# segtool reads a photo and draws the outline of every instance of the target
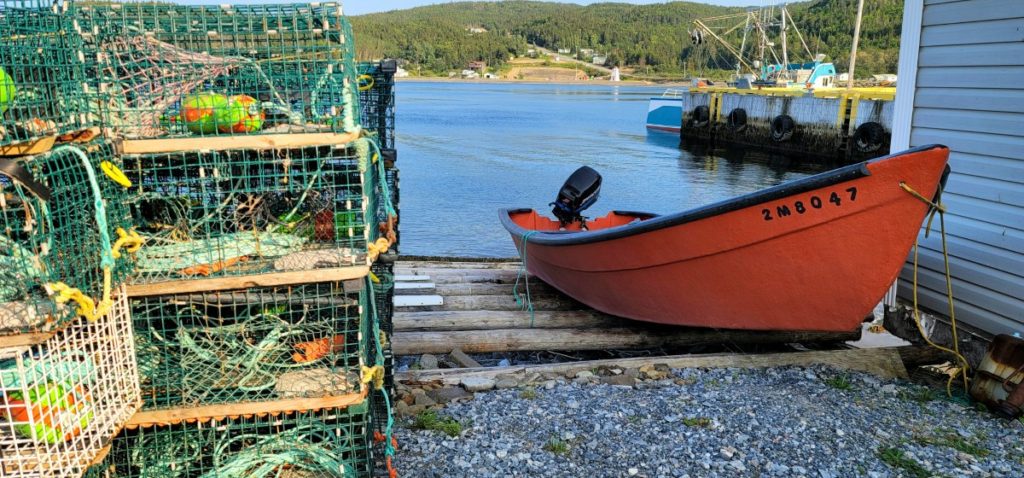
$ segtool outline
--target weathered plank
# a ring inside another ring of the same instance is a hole
[[[866,372],[885,378],[907,378],[907,372],[900,358],[899,348],[879,348],[875,349],[842,349],[836,350],[762,354],[716,354],[629,358],[506,367],[493,367],[469,369],[412,370],[395,374],[398,381],[429,381],[440,380],[450,384],[457,384],[466,377],[495,377],[499,375],[537,373],[564,373],[604,367],[634,368],[654,364],[665,364],[673,368],[764,368],[790,366],[828,365],[843,370]]]
[[[514,311],[521,310],[521,306],[517,303],[510,293],[506,295],[488,295],[482,296],[478,295],[468,296],[445,296],[443,307],[437,307],[417,310],[465,310],[469,311],[480,310]],[[549,310],[560,311],[585,309],[587,307],[567,297],[550,295],[536,297],[531,295],[534,310]],[[410,297],[408,296],[395,296],[399,297]]]
[[[440,307],[444,305],[445,301],[443,297],[438,295],[395,295],[393,302],[393,306],[397,308],[420,307]]]
[[[470,282],[466,283],[456,283],[434,284],[438,294],[446,296],[492,295],[504,295],[511,296],[516,288],[514,282],[506,283],[484,282]],[[560,291],[540,281],[531,281],[529,288],[531,296],[552,295],[563,295]],[[526,288],[524,284],[520,283],[518,289],[521,294],[525,294]]]
[[[395,354],[402,355],[429,353],[446,353],[454,348],[459,348],[468,353],[482,353],[516,351],[634,349],[674,346],[689,346],[719,343],[738,344],[756,344],[802,342],[825,342],[855,340],[859,337],[860,331],[845,333],[810,332],[729,331],[708,329],[638,328],[619,327],[595,330],[575,328],[569,329],[504,329],[492,330],[397,332],[393,336],[393,349]]]
[[[503,262],[485,261],[481,262],[473,261],[453,261],[449,262],[443,261],[433,261],[401,260],[396,264],[396,268],[407,269],[452,269],[456,270],[477,269],[494,269],[519,270],[521,262],[516,261],[509,261]]]
[[[257,275],[233,276],[187,280],[178,280],[166,282],[128,285],[127,292],[130,297],[136,297],[244,289],[256,287],[268,287],[319,282],[339,282],[363,278],[369,273],[369,266],[352,266],[336,268],[301,271],[279,272]]]
[[[401,332],[412,331],[484,330],[502,329],[555,328],[577,328],[581,329],[594,328],[620,327],[626,325],[635,325],[628,321],[589,310],[579,311],[536,311],[531,324],[530,313],[525,311],[484,311],[438,311],[416,312],[395,312],[393,319],[394,329]]]

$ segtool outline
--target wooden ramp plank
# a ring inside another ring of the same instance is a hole
[[[507,374],[545,373],[565,373],[578,370],[590,370],[601,367],[637,368],[645,365],[665,364],[673,368],[762,368],[794,366],[827,365],[843,370],[865,372],[884,378],[907,378],[907,372],[901,360],[900,348],[851,349],[765,354],[716,354],[629,358],[506,367],[492,367],[472,369],[443,369],[400,372],[395,375],[398,381],[442,381],[449,384],[458,385],[464,377],[494,377]]]
[[[438,295],[396,295],[393,302],[393,306],[397,308],[402,307],[442,306],[445,303],[443,297]]]
[[[706,329],[677,329],[673,328],[645,329],[621,327],[596,330],[575,328],[569,329],[509,329],[454,331],[395,332],[392,343],[396,356],[429,353],[446,353],[457,347],[468,353],[482,353],[520,351],[636,349],[670,346],[691,346],[717,343],[748,344],[818,342],[855,340],[859,335],[859,330],[848,333],[806,332],[732,331]]]
[[[425,312],[395,312],[393,319],[394,329],[399,332],[414,331],[488,330],[498,329],[559,328],[596,328],[619,327],[632,324],[628,321],[593,311],[536,311],[531,324],[530,312],[522,311],[429,311]]]
[[[395,290],[420,290],[429,289],[431,290],[436,288],[435,284],[431,282],[400,282],[396,281],[394,285],[395,285]]]
[[[430,275],[407,274],[401,274],[403,275],[396,274],[394,278],[394,282],[409,282],[426,281],[430,281],[431,279]]]

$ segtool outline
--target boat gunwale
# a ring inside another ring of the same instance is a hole
[[[510,215],[534,211],[532,208],[504,208],[499,210],[499,219],[507,231],[519,238],[531,231],[537,231],[529,236],[529,243],[548,246],[570,246],[588,244],[624,238],[689,223],[803,193],[870,176],[869,164],[940,148],[949,149],[942,145],[931,144],[913,148],[897,153],[847,166],[711,204],[668,215],[615,211],[616,214],[640,214],[653,216],[649,219],[621,226],[594,231],[541,231],[524,228],[513,221]]]

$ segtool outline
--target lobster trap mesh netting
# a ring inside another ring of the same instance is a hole
[[[283,150],[240,150],[213,152],[182,152],[148,155],[127,155],[122,158],[124,171],[134,184],[130,201],[138,231],[147,239],[147,246],[138,254],[138,284],[206,277],[232,276],[346,267],[366,263],[367,234],[375,233],[373,214],[367,212],[367,195],[373,196],[373,184],[379,183],[376,169],[368,167],[369,142],[360,140],[350,145],[314,147]]]
[[[81,37],[74,32],[71,16],[63,2],[44,0],[0,0],[0,155],[17,154],[7,150],[4,145],[29,142],[44,137],[72,134],[86,128],[89,122],[85,113],[85,72]]]
[[[0,336],[51,330],[67,324],[77,313],[93,319],[109,306],[109,291],[125,278],[132,268],[131,247],[123,241],[129,239],[129,213],[124,200],[126,190],[103,171],[112,171],[113,148],[108,143],[59,147],[43,155],[16,160],[0,159],[0,223],[3,229],[0,235]]]
[[[349,282],[349,291],[340,283],[320,283],[293,286],[138,298],[132,300],[144,409],[176,408],[214,404],[362,394],[361,373],[368,335],[363,329],[369,325],[363,318],[367,292]]]
[[[90,465],[115,432],[122,427],[136,410],[139,394],[130,317],[125,293],[119,293],[111,312],[93,322],[79,321],[40,344],[6,348],[0,348],[0,477],[9,478],[47,477],[62,478],[78,476]]]
[[[111,452],[103,462],[90,469],[86,476],[90,478],[326,478],[370,477],[368,409],[364,404],[338,409],[241,418],[130,430],[125,432],[115,440]]]
[[[121,4],[79,6],[78,16],[88,58],[98,64],[95,107],[103,111],[104,124],[125,138],[150,138],[174,136],[338,132],[358,131],[359,109],[351,28],[339,4],[189,6],[150,2],[129,2]]]
[[[359,75],[358,80],[361,105],[361,124],[363,128],[376,134],[381,148],[386,149],[394,148],[395,130],[395,74],[397,70],[397,62],[393,60],[384,60],[379,62],[363,62],[358,64]]]

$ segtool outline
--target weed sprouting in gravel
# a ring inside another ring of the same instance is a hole
[[[852,389],[853,387],[848,375],[844,374],[840,374],[828,379],[825,379],[824,382],[827,385],[838,390],[848,391]]]
[[[536,389],[528,387],[521,390],[519,394],[519,398],[523,399],[532,400],[536,399],[538,395]]]
[[[899,395],[903,400],[916,402],[923,405],[940,399],[941,398],[938,392],[933,388],[925,386],[920,387],[915,387],[913,391],[901,391]]]
[[[913,478],[928,478],[932,476],[930,472],[916,461],[908,457],[900,450],[894,447],[880,447],[877,452],[879,459],[891,467],[904,471],[909,476]]]
[[[978,441],[968,439],[956,433],[947,431],[939,431],[939,433],[932,435],[919,435],[915,436],[915,441],[919,444],[946,447],[968,454],[978,457],[985,457],[991,454],[990,450],[978,444]]]
[[[413,429],[436,431],[442,432],[452,437],[457,437],[461,433],[463,426],[458,421],[453,418],[439,416],[434,410],[426,410],[417,415],[412,424]]]
[[[569,443],[565,441],[561,440],[557,436],[552,436],[548,440],[543,447],[543,449],[554,454],[563,456],[568,454],[570,449]]]
[[[710,418],[704,417],[689,417],[682,420],[683,424],[689,427],[702,428],[710,428],[712,421]]]

